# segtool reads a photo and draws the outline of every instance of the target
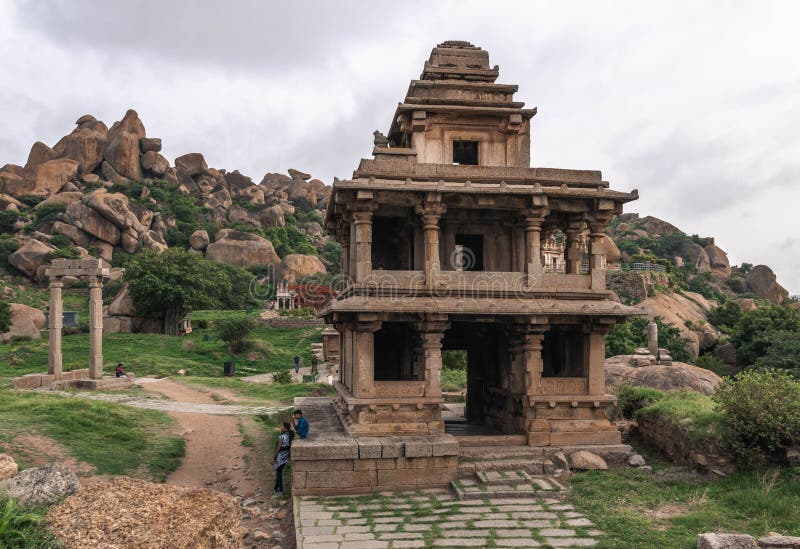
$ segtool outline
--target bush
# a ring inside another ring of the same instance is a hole
[[[755,465],[779,456],[780,452],[800,443],[800,383],[792,378],[787,372],[769,369],[761,372],[745,371],[732,378],[727,378],[716,390],[713,399],[724,420],[722,434],[722,442],[741,465]]]
[[[446,350],[442,352],[442,363],[443,369],[462,370],[466,370],[467,366],[467,353],[463,350]]]
[[[291,383],[292,379],[291,372],[287,370],[278,371],[273,373],[272,379],[274,383],[281,384],[287,384]]]
[[[248,337],[256,325],[252,319],[245,317],[235,317],[222,320],[216,323],[219,338],[229,344],[230,351],[235,354],[239,353],[246,349]]]
[[[699,356],[695,363],[695,365],[713,372],[720,376],[731,375],[730,367],[710,353],[706,353],[706,354]]]
[[[443,369],[441,373],[441,377],[442,391],[449,392],[458,392],[466,389],[467,383],[467,374],[466,369]]]
[[[619,416],[628,419],[632,419],[638,411],[658,401],[664,397],[664,393],[659,390],[646,387],[639,387],[624,385],[619,390],[617,397],[617,409]]]
[[[56,540],[44,527],[44,518],[42,514],[24,508],[11,499],[0,499],[0,548],[33,548],[58,547]]]
[[[731,342],[736,346],[736,358],[737,364],[744,367],[752,365],[761,357],[767,353],[777,332],[788,332],[800,334],[800,310],[777,305],[770,305],[743,312],[737,321],[731,335]]]
[[[63,203],[50,203],[42,205],[39,209],[36,210],[35,219],[35,225],[38,227],[46,223],[50,223],[56,220],[61,213],[65,212],[67,205]]]
[[[767,352],[755,361],[753,368],[758,370],[773,369],[782,370],[787,372],[800,381],[800,333],[784,331],[776,331],[768,338],[769,346]]]
[[[14,233],[13,224],[21,217],[23,217],[21,213],[5,210],[0,211],[0,233]]]
[[[636,348],[647,346],[645,327],[651,321],[638,317],[632,318],[623,324],[619,324],[606,336],[606,357],[619,355],[632,354]],[[679,328],[670,323],[666,322],[660,317],[656,317],[653,321],[658,325],[658,341],[659,347],[667,349],[670,355],[675,361],[688,362],[690,357],[687,347],[687,339],[683,337],[682,333]]]
[[[201,319],[196,322],[197,329],[208,329],[209,325],[208,320],[204,319]]]
[[[734,300],[728,300],[725,304],[711,309],[708,314],[708,322],[723,332],[729,334],[732,330],[742,315],[742,310],[738,302]]]
[[[12,314],[9,302],[5,300],[0,301],[0,333],[7,332],[11,324],[11,320]]]

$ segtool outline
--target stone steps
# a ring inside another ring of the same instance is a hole
[[[532,476],[521,470],[515,471],[493,471],[481,472],[471,479],[459,479],[451,482],[451,487],[459,500],[471,500],[493,498],[523,498],[538,497],[559,498],[566,495],[567,489],[552,476],[546,475]]]
[[[476,447],[503,446],[519,447],[527,444],[527,435],[465,435],[463,436],[455,435],[461,448]]]

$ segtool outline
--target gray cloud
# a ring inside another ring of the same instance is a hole
[[[492,62],[501,65],[500,82],[520,84],[518,99],[540,109],[533,123],[533,163],[543,166],[600,169],[616,189],[639,188],[642,198],[627,209],[666,218],[688,232],[714,236],[734,260],[771,264],[784,284],[800,293],[800,261],[796,247],[781,247],[797,232],[793,205],[800,201],[800,134],[800,69],[795,58],[800,42],[794,26],[800,6],[783,2],[709,4],[685,1],[660,5],[630,1],[553,3],[519,1],[365,2],[155,1],[132,2],[0,0],[0,71],[7,77],[0,91],[0,163],[23,163],[34,140],[52,144],[72,129],[75,118],[89,112],[110,124],[131,107],[138,109],[150,135],[162,137],[168,158],[192,151],[203,152],[211,166],[239,170],[259,180],[265,172],[299,168],[329,182],[333,176],[346,177],[371,150],[371,131],[387,128],[396,103],[402,99],[410,79],[417,77],[432,46],[445,39],[466,39],[489,50]]]

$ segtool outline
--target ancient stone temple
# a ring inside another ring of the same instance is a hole
[[[605,285],[604,229],[626,202],[637,199],[637,192],[625,193],[611,190],[599,171],[530,168],[531,123],[537,111],[514,99],[518,86],[496,83],[499,69],[490,65],[488,52],[465,42],[447,41],[433,49],[419,80],[413,80],[392,119],[386,137],[376,132],[373,159],[362,159],[351,180],[335,180],[325,225],[342,246],[342,271],[350,277],[349,285],[321,313],[340,333],[340,377],[335,407],[347,435],[357,441],[364,437],[442,437],[451,431],[444,421],[441,376],[443,350],[461,350],[467,357],[466,423],[483,434],[511,435],[528,446],[619,445],[621,436],[607,418],[615,397],[606,394],[604,380],[605,335],[618,322],[639,311],[611,300]],[[557,234],[562,263],[544,262],[544,247],[551,251]],[[581,262],[582,243],[589,260]],[[435,447],[425,455],[437,456]],[[470,433],[462,424],[460,434]]]

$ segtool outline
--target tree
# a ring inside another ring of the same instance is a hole
[[[199,254],[174,248],[163,252],[146,250],[131,258],[127,263],[124,278],[137,309],[144,314],[163,316],[165,325],[164,332],[169,335],[178,335],[178,324],[186,313],[196,309],[241,308],[252,302],[247,286],[252,278],[251,274],[240,268],[207,260]]]
[[[708,322],[725,333],[731,332],[742,315],[742,311],[739,303],[732,299],[725,302],[725,304],[711,309],[708,314]]]
[[[787,331],[778,331],[771,334],[769,338],[769,346],[766,354],[757,359],[753,365],[755,369],[762,370],[769,369],[782,370],[787,372],[800,381],[800,333],[795,333]]]
[[[737,364],[745,367],[753,365],[759,358],[766,354],[776,333],[784,331],[800,335],[800,310],[778,305],[770,305],[743,312],[732,331],[731,342],[736,346],[736,358]]]
[[[232,353],[237,354],[246,349],[247,345],[247,338],[255,327],[255,323],[252,319],[245,317],[233,317],[217,322],[217,329],[219,338],[229,344],[229,348]]]
[[[0,301],[0,334],[8,331],[11,325],[11,319],[12,315],[11,308],[9,302],[5,301]]]
[[[645,332],[645,327],[651,321],[640,317],[635,317],[622,324],[618,324],[606,337],[606,357],[628,354],[632,354],[636,348],[647,347],[647,342]],[[688,362],[691,358],[687,349],[688,339],[684,338],[680,329],[659,317],[652,320],[658,327],[658,343],[659,347],[666,349],[675,361]]]

